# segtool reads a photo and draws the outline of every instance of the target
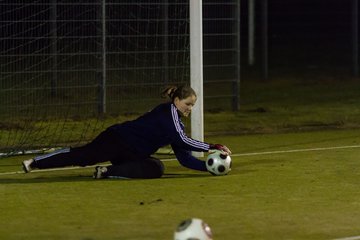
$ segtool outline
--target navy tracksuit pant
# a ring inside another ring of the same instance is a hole
[[[34,162],[32,166],[40,169],[61,167],[70,166],[86,166],[109,161],[113,164],[107,167],[108,169],[104,176],[117,176],[131,178],[157,178],[162,176],[164,169],[162,162],[158,159],[148,156],[144,156],[136,152],[128,146],[125,142],[120,139],[118,135],[111,130],[107,129],[101,133],[91,142],[83,146],[79,147],[64,149],[51,153],[40,156],[34,158]]]

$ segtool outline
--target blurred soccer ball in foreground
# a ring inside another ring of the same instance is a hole
[[[188,219],[181,222],[178,226],[174,234],[174,240],[212,240],[212,233],[210,228],[203,220],[196,218],[191,218],[193,219]]]
[[[212,174],[215,175],[224,175],[228,174],[231,170],[231,157],[228,155],[220,151],[215,151],[207,156],[206,165],[207,170]]]

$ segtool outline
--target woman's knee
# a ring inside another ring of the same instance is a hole
[[[154,158],[150,158],[149,161],[150,159],[149,163],[151,163],[151,171],[148,171],[148,178],[161,178],[164,173],[165,168],[163,163],[158,159]]]
[[[139,160],[119,161],[112,161],[113,165],[108,168],[107,175],[112,176],[120,176],[130,178],[136,178],[145,179],[160,178],[164,173],[164,165],[160,160],[155,158],[150,157],[148,158]]]

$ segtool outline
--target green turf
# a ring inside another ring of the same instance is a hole
[[[333,130],[326,131],[240,136],[220,136],[206,139],[213,142],[226,142],[233,151],[233,170],[228,176],[214,177],[206,173],[200,173],[183,168],[175,161],[165,161],[166,173],[163,178],[152,180],[92,180],[92,168],[74,170],[5,175],[0,175],[0,219],[1,223],[0,239],[79,239],[83,240],[108,239],[171,239],[176,225],[185,218],[194,217],[202,218],[211,226],[215,239],[229,240],[248,239],[330,239],[360,235],[360,218],[359,163],[360,147],[331,149],[335,147],[360,145],[360,130]],[[20,170],[20,162],[25,156],[1,159],[0,168],[1,173]],[[285,152],[294,149],[310,149],[297,152]],[[247,153],[258,153],[253,155]]]

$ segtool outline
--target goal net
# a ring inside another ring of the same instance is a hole
[[[0,78],[0,119],[0,143],[2,151],[16,152],[21,150],[68,145],[75,145],[88,141],[108,124],[119,119],[108,118],[104,121],[98,117],[102,115],[113,116],[138,113],[148,109],[159,100],[159,92],[165,85],[189,82],[189,46],[188,5],[187,1],[143,1],[138,0],[124,1],[85,1],[26,0],[22,1],[0,1],[1,14],[0,60],[1,65]]]
[[[26,152],[30,150],[42,151],[48,148],[80,145],[87,142],[108,126],[148,110],[161,101],[159,95],[164,86],[190,82],[189,7],[189,0],[127,0],[123,1],[111,0],[20,0],[16,1],[4,0],[0,2],[0,146],[1,156]],[[225,33],[223,39],[235,37],[231,34]],[[219,4],[214,4],[211,9],[216,9]],[[224,96],[231,100],[232,94]],[[217,32],[212,38],[222,35]],[[232,4],[222,2],[230,8]],[[233,19],[229,19],[227,23],[233,23]],[[226,63],[226,68],[233,67]],[[226,25],[226,17],[222,20]]]

